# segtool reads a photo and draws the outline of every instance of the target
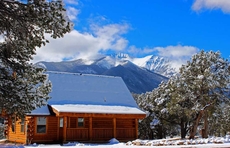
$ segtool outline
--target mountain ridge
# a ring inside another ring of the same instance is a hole
[[[74,73],[93,74],[102,75],[117,76],[122,77],[128,88],[132,93],[139,93],[137,94],[148,92],[146,91],[151,91],[155,88],[163,81],[167,81],[169,76],[170,77],[176,73],[171,66],[170,68],[170,62],[161,57],[153,56],[148,56],[141,58],[132,58],[127,55],[129,54],[120,54],[118,55],[102,56],[95,59],[78,59],[73,61],[51,62],[39,62],[34,65],[39,65],[43,67],[49,71],[53,71],[70,72]]]

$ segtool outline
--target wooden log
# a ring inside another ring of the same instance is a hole
[[[117,131],[116,126],[116,118],[113,118],[113,138],[116,138],[116,129]]]

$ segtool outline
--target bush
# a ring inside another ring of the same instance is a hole
[[[0,139],[4,139],[5,137],[4,132],[4,128],[5,128],[4,124],[0,123]]]

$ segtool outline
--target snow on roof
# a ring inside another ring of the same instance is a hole
[[[59,112],[64,112],[81,113],[100,113],[117,114],[145,114],[144,112],[135,107],[116,106],[112,106],[96,105],[78,105],[80,104],[74,105],[69,104],[65,105],[52,105],[52,109],[53,108]]]
[[[124,82],[121,77],[106,76],[98,75],[83,74],[75,73],[53,72],[47,72],[49,78],[52,83],[52,92],[50,93],[51,99],[48,100],[48,104],[52,105],[71,104],[76,104],[97,105],[111,105],[122,106],[137,107],[136,103]]]

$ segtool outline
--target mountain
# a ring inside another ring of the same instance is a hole
[[[171,65],[170,61],[162,57],[151,55],[149,56],[147,56],[143,58],[136,58],[132,60],[133,63],[141,67],[143,67],[151,71],[162,75],[168,77],[170,77],[176,74],[177,73],[175,68]]]
[[[161,75],[157,74],[145,69],[141,68],[134,64],[129,61],[123,61],[125,62],[104,72],[103,75],[117,76],[122,77],[122,78],[131,92],[138,93],[138,94],[148,92],[146,91],[151,91],[155,88],[163,81],[167,81],[167,78]]]
[[[122,77],[128,88],[131,92],[141,94],[139,93],[144,93],[148,91],[152,91],[155,88],[163,81],[167,81],[168,79],[166,76],[170,76],[170,72],[174,68],[171,68],[167,61],[162,58],[159,58],[155,56],[149,56],[142,58],[132,58],[125,54],[116,54],[118,55],[105,56],[101,56],[95,59],[86,60],[80,59],[74,61],[52,62],[39,62],[35,65],[39,65],[45,68],[49,71],[58,71],[76,73],[93,74],[102,75],[117,76]],[[167,75],[165,76],[161,75],[161,73]]]
[[[151,71],[167,77],[170,77],[176,74],[177,73],[176,68],[171,65],[170,60],[166,59],[167,58],[151,55],[149,55],[142,58],[130,58],[128,54],[120,53],[119,54],[111,55],[111,57],[112,57],[119,60],[128,60],[135,64],[136,65],[140,67],[145,68]]]

